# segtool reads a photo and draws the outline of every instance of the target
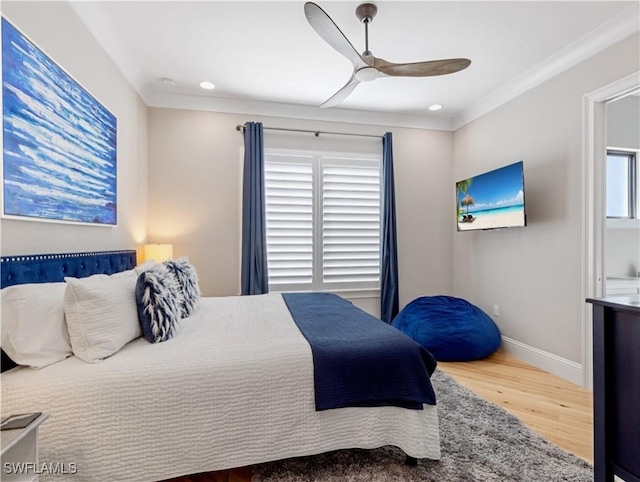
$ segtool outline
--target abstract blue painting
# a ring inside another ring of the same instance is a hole
[[[2,17],[3,127],[3,216],[37,220],[41,219],[108,225],[117,225],[117,155],[116,144],[117,122],[115,116],[6,20]]]

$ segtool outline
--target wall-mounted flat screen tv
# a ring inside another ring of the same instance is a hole
[[[523,162],[519,161],[513,164],[456,182],[456,221],[458,231],[483,230],[513,227],[521,227],[526,225]]]

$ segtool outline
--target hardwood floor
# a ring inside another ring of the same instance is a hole
[[[528,426],[562,448],[592,463],[593,459],[593,440],[592,395],[590,391],[522,362],[515,358],[502,352],[498,352],[486,359],[471,362],[453,363],[438,362],[439,368],[456,379],[461,384],[482,397],[499,405],[522,420]],[[250,466],[238,469],[195,475],[174,479],[166,482],[250,482],[252,474]]]
[[[527,364],[501,351],[483,360],[460,363],[438,363],[439,368],[456,379],[460,384],[470,389],[482,397],[499,405],[517,417],[530,428],[565,450],[593,464],[593,425],[592,392],[586,389]]]

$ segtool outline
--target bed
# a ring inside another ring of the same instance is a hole
[[[436,405],[426,404],[414,410],[397,406],[355,406],[317,410],[314,382],[314,355],[280,293],[254,296],[203,298],[197,312],[181,322],[179,335],[164,343],[152,344],[140,337],[99,363],[87,363],[74,356],[40,369],[19,366],[12,368],[3,352],[2,415],[43,410],[51,416],[40,428],[40,463],[76,463],[77,475],[41,475],[41,480],[152,481],[347,448],[375,448],[390,444],[399,447],[410,457],[440,459],[440,446]],[[66,276],[85,277],[96,273],[111,274],[134,268],[136,251],[2,257],[2,288],[17,284],[61,281]]]

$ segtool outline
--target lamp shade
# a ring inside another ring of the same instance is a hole
[[[159,263],[163,262],[173,257],[173,244],[144,244],[144,261],[153,260]]]

